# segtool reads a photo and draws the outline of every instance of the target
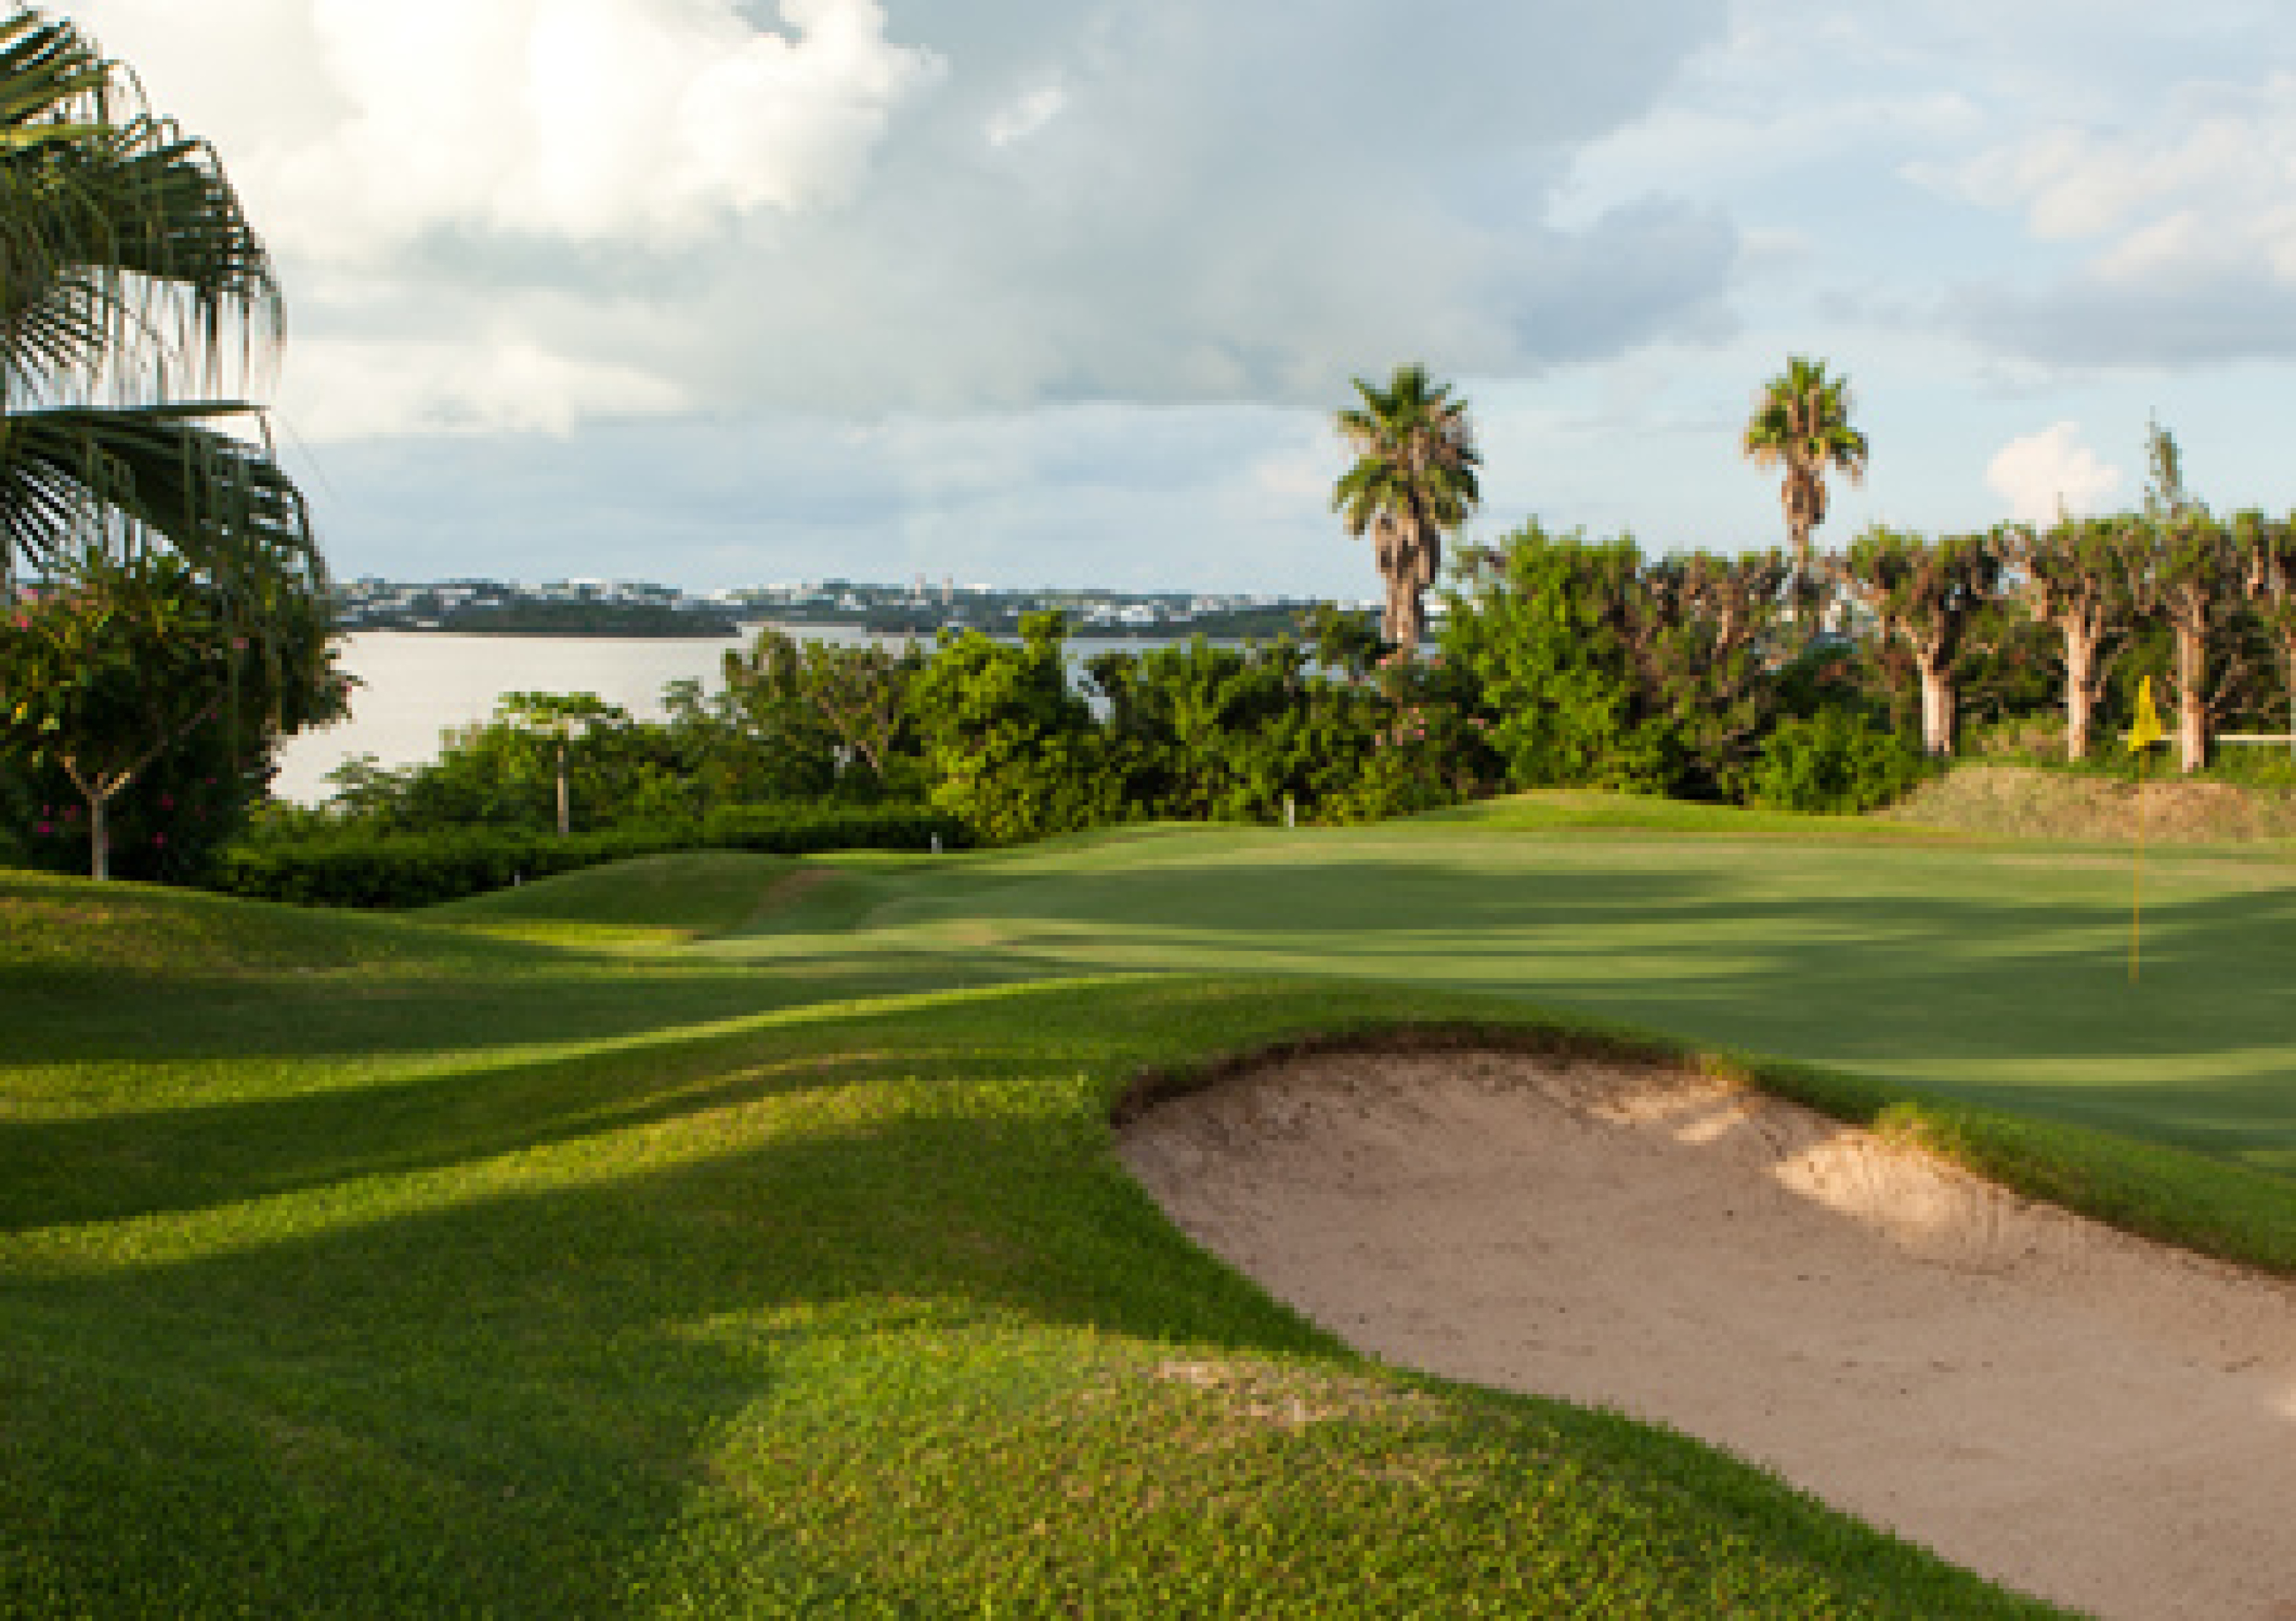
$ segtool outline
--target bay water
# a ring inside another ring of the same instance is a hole
[[[662,692],[673,680],[698,679],[708,692],[722,690],[724,653],[749,646],[758,626],[734,638],[656,638],[496,635],[431,632],[372,631],[348,634],[343,640],[342,667],[361,684],[353,690],[350,718],[333,727],[302,733],[285,741],[272,790],[281,799],[316,805],[332,792],[326,775],[354,757],[369,754],[383,767],[400,767],[436,759],[447,733],[491,719],[499,696],[506,692],[591,692],[646,721],[663,718]],[[873,634],[846,626],[810,625],[782,627],[801,639],[898,647],[912,638]],[[1067,645],[1071,666],[1108,649],[1143,650],[1168,643],[1073,637]]]

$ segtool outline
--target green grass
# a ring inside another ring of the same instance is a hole
[[[570,876],[407,919],[333,915],[0,872],[0,1612],[13,1614],[2038,1614],[1697,1444],[1613,1417],[1406,1376],[1355,1356],[1180,1238],[1115,1162],[1108,1118],[1139,1090],[1194,1085],[1234,1054],[1354,1033],[1568,1044],[1615,1023],[2123,1221],[2296,1271],[2289,868],[2211,856],[2166,864],[2147,908],[2157,951],[2132,996],[2120,954],[2127,870],[2109,860],[1890,831],[1669,812],[1587,801],[1344,832],[1147,829],[957,858],[678,858]]]

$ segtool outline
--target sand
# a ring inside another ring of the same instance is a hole
[[[1189,1235],[1353,1345],[1387,1362],[1480,1384],[1607,1405],[1665,1423],[1764,1465],[1818,1498],[2012,1587],[2105,1617],[2296,1617],[2296,1287],[2147,1242],[2013,1195],[1915,1151],[1723,1082],[1644,1067],[1568,1064],[1511,1053],[1321,1055],[1288,1060],[1155,1106],[1120,1132],[1123,1161]]]

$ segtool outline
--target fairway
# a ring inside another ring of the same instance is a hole
[[[2198,854],[2161,863],[2149,892],[2145,980],[2125,981],[2126,867],[2109,852],[2053,852],[1852,824],[1532,801],[1358,831],[1144,827],[1005,851],[796,859],[722,853],[636,861],[400,917],[321,913],[136,887],[0,872],[0,1610],[29,1616],[381,1615],[1250,1615],[1476,1614],[2046,1614],[1693,1440],[1608,1414],[1412,1374],[1365,1358],[1183,1237],[1117,1160],[1111,1117],[1253,1054],[1326,1042],[1473,1042],[1538,1052],[1630,1050],[1751,1078],[2129,1226],[2286,1271],[2296,1269],[2296,1070],[2287,1044],[2291,869],[2267,855]]]
[[[1704,1042],[1852,1070],[2015,1111],[2101,1127],[2296,1173],[2296,864],[2270,854],[2157,854],[2147,876],[2141,980],[2128,980],[2131,870],[2125,853],[1857,834],[1792,838],[1584,830],[1542,833],[1446,821],[1377,829],[1281,831],[1154,829],[843,880],[844,891],[709,950],[769,961],[936,962],[976,982],[1018,972],[1144,971],[1340,976],[1495,992]]]

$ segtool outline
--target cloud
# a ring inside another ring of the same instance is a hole
[[[784,32],[753,26],[732,0],[219,0],[228,17],[186,21],[179,0],[95,0],[77,9],[105,45],[138,62],[159,91],[179,86],[217,121],[202,128],[220,143],[254,216],[282,249],[305,260],[356,266],[435,232],[501,233],[574,243],[620,242],[654,250],[688,242],[733,216],[832,204],[857,185],[896,108],[938,78],[943,64],[932,53],[889,43],[876,0],[781,0]],[[234,56],[266,63],[259,91]]]
[[[296,345],[288,354],[276,413],[306,443],[321,444],[407,432],[468,436],[537,432],[563,438],[585,420],[670,415],[689,405],[676,384],[636,370],[566,358],[513,336],[477,343],[414,340],[318,340]]]
[[[2030,240],[2079,255],[2069,269],[2051,282],[2005,279],[1965,287],[1946,306],[1964,331],[1987,343],[2044,360],[2083,364],[2180,365],[2296,353],[2296,70],[2273,70],[2243,83],[2215,78],[2177,84],[2131,125],[2112,128],[2062,121],[1952,165],[1923,166],[1915,172],[1923,184],[1972,204],[2016,217]]]
[[[1031,136],[1058,116],[1068,103],[1067,91],[1057,86],[1044,86],[1028,92],[1009,106],[1000,109],[990,117],[984,132],[990,145],[1002,149]]]
[[[2013,520],[2039,525],[2054,524],[2062,512],[2079,515],[2098,512],[2123,484],[2121,470],[2103,463],[2091,449],[2079,443],[2079,424],[2067,420],[2035,434],[2013,440],[1994,455],[1987,467],[1986,485],[2008,503]]]
[[[619,407],[601,379],[646,379],[697,411],[969,413],[1083,401],[1329,403],[1350,376],[1417,357],[1447,373],[1530,374],[1554,364],[1726,329],[1738,238],[1727,215],[1653,189],[1554,224],[1550,207],[1575,151],[1646,111],[1682,61],[1726,27],[1728,0],[1660,0],[1595,12],[1558,0],[1401,12],[1386,0],[1325,0],[1314,13],[1206,0],[1009,0],[990,8],[872,0],[779,0],[777,28],[753,23],[760,0],[86,0],[87,26],[145,70],[157,103],[216,139],[286,270],[297,339],[407,343],[430,376],[332,413],[324,431],[427,431],[442,401],[470,394],[455,353],[521,345],[531,386],[556,396],[525,413],[483,401],[470,421],[565,422]]]

